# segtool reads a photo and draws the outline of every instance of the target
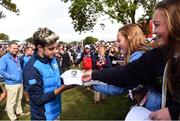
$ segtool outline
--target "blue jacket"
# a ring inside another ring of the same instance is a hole
[[[28,62],[31,57],[32,56],[24,55],[20,57],[20,60],[21,68],[23,68],[27,62]]]
[[[61,86],[60,73],[59,67],[56,59],[54,58],[51,60],[43,59],[35,53],[34,54],[25,66],[23,70],[23,75],[25,90],[29,93],[30,97],[30,101],[31,119],[34,120],[56,120],[59,115],[61,111],[61,97],[60,95],[56,96],[55,97],[54,90],[60,87]]]
[[[137,51],[133,53],[132,53],[129,59],[129,63],[130,62],[134,61],[140,58],[144,52],[145,51]]]
[[[22,71],[19,60],[17,59],[16,61],[13,56],[8,52],[7,54],[0,58],[0,75],[2,75],[5,79],[5,84],[9,85],[13,85],[22,83]]]

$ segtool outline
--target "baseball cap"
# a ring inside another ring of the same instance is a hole
[[[151,119],[150,120],[149,116],[151,112],[151,111],[143,107],[137,106],[136,106],[132,108],[128,113],[125,118],[125,121],[132,121],[133,120],[144,121],[147,120],[145,121],[150,121]]]
[[[82,74],[83,74],[81,70],[75,69],[71,69],[66,71],[62,74],[61,75],[61,76],[63,79],[65,85],[82,85],[83,83],[81,77],[82,79]]]
[[[85,49],[86,48],[90,49],[90,45],[85,45]]]

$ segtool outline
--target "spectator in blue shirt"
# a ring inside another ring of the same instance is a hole
[[[18,59],[18,55],[17,57],[18,51],[18,44],[13,42],[9,44],[9,52],[0,59],[0,74],[5,80],[5,86],[7,90],[7,96],[6,107],[8,116],[11,121],[16,120],[17,118],[16,114],[24,114],[22,109],[21,102],[22,97],[23,93],[22,75],[22,72],[19,60]]]
[[[29,60],[33,54],[34,52],[33,47],[28,46],[26,47],[25,47],[24,51],[24,55],[20,57],[20,62],[22,69],[25,65]]]
[[[24,55],[20,57],[20,62],[22,70],[26,64],[32,56],[34,52],[33,45],[32,46],[28,45],[27,45],[24,50]],[[27,92],[25,90],[24,93],[23,92],[26,102],[26,104],[29,105],[29,96]]]

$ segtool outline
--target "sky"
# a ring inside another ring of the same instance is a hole
[[[40,27],[47,27],[56,33],[60,37],[60,41],[68,42],[76,40],[81,40],[88,36],[92,36],[97,38],[100,40],[104,40],[106,41],[111,40],[116,40],[116,38],[117,32],[121,25],[115,22],[113,24],[110,20],[102,18],[98,21],[98,23],[103,22],[105,26],[104,30],[102,30],[99,24],[95,26],[94,31],[92,32],[88,32],[79,34],[79,33],[74,30],[71,18],[69,17],[68,10],[70,3],[64,3],[59,0],[11,0],[12,2],[16,4],[20,11],[20,15],[18,16],[14,13],[7,10],[0,6],[0,10],[3,10],[6,15],[6,17],[2,19],[0,19],[0,33],[4,33],[8,35],[10,38],[10,40],[18,40],[22,41],[32,36],[35,31]]]

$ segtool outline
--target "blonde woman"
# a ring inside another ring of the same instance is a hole
[[[179,35],[180,27],[180,0],[163,0],[156,5],[154,15],[153,17],[154,31],[153,33],[156,34],[156,38],[159,42],[161,46],[152,50],[147,52],[141,56],[141,58],[136,61],[129,63],[125,66],[119,66],[115,68],[111,68],[102,70],[97,72],[91,72],[84,74],[82,80],[99,80],[108,83],[113,84],[117,86],[124,87],[130,86],[138,84],[145,84],[157,89],[160,91],[162,90],[162,81],[159,81],[159,78],[163,78],[161,77],[167,78],[167,100],[165,104],[166,105],[162,105],[161,109],[151,113],[149,117],[153,120],[178,120],[180,116],[180,58],[180,33]],[[165,65],[168,61],[168,66]],[[164,70],[166,71],[164,75]],[[167,67],[166,70],[165,66]]]
[[[112,66],[111,61],[109,57],[109,55],[107,55],[105,51],[105,47],[103,46],[99,46],[98,48],[98,52],[96,56],[95,63],[95,70],[101,70],[105,68],[108,68]],[[103,94],[95,90],[94,91],[94,104],[96,104],[100,102],[101,100],[105,100],[106,98],[107,97]]]
[[[117,40],[119,48],[121,48],[121,49],[125,55],[125,64],[132,62],[136,60],[142,56],[142,54],[148,50],[148,44],[145,39],[144,35],[142,31],[137,24],[128,24],[119,29],[119,30],[117,34]],[[152,111],[158,110],[160,108],[161,102],[161,96],[158,92],[153,89],[149,87],[143,86],[139,86],[133,90],[133,94],[132,96],[132,90],[130,94],[131,99],[137,104],[141,106],[143,106]],[[102,84],[96,84],[95,86],[94,84],[94,89],[104,94],[115,95],[119,95],[137,86],[137,85],[130,86],[125,88],[112,85]],[[148,97],[147,98],[143,100],[144,97]]]

